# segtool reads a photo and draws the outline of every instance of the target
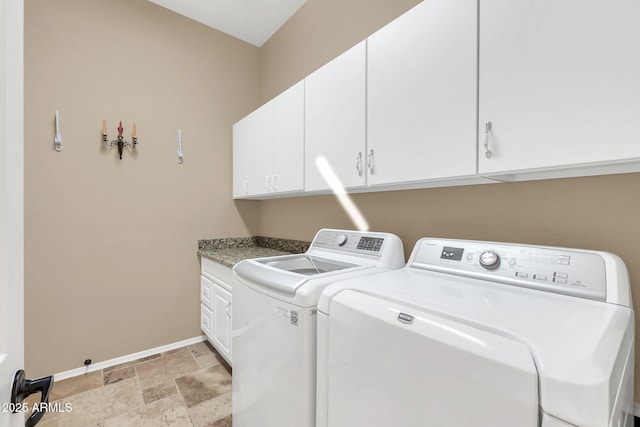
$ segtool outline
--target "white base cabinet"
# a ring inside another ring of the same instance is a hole
[[[231,287],[225,288],[221,282],[219,283],[214,283],[213,292],[214,321],[213,324],[213,345],[223,354],[228,355],[227,359],[230,360],[232,352],[231,349],[232,312],[231,314],[232,304]]]
[[[231,283],[232,272],[230,268],[205,258],[201,258],[201,328],[207,337],[209,341],[232,367],[231,331],[232,327],[232,290]]]
[[[212,336],[213,329],[213,313],[211,309],[201,302],[201,329],[207,337]]]

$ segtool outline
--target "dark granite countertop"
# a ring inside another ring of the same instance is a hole
[[[255,236],[255,237],[226,238],[198,240],[198,255],[209,259],[229,267],[233,267],[236,263],[244,259],[257,258],[306,252],[311,242]]]

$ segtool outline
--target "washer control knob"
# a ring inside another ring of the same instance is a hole
[[[342,247],[343,246],[347,243],[348,239],[349,238],[345,235],[339,235],[337,238],[337,242],[338,246]]]
[[[484,251],[479,258],[479,262],[482,267],[488,270],[494,270],[498,268],[500,264],[500,257],[496,252],[492,251]]]

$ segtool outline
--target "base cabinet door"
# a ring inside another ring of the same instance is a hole
[[[200,299],[202,304],[210,309],[212,308],[213,284],[212,280],[205,276],[201,276],[201,297]]]
[[[213,312],[201,302],[201,329],[207,336],[211,336],[213,329]]]
[[[205,258],[201,258],[201,292],[200,296],[201,306],[201,328],[208,340],[230,365],[232,365],[231,350],[231,313],[232,289],[229,284],[232,278],[231,268]]]
[[[232,296],[231,292],[221,286],[217,283],[214,283],[213,300],[214,321],[212,338],[214,346],[218,349],[221,355],[230,363],[232,359],[231,337],[232,301]]]
[[[367,135],[368,185],[375,185],[468,176],[476,174],[477,44],[477,0],[430,0],[421,3],[371,36],[367,40]]]
[[[492,0],[480,2],[479,19],[479,173],[485,174],[621,161],[640,157],[640,119],[640,56],[637,52],[640,38],[640,2],[633,0],[614,0],[605,2],[574,0],[553,1],[547,0]]]

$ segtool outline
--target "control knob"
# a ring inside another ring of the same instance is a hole
[[[348,239],[349,238],[345,235],[339,235],[337,238],[337,242],[338,246],[342,247],[343,246],[347,243]]]
[[[484,268],[488,270],[494,270],[498,268],[500,264],[500,257],[496,252],[488,250],[490,251],[485,251],[480,255],[479,260],[480,265]]]

